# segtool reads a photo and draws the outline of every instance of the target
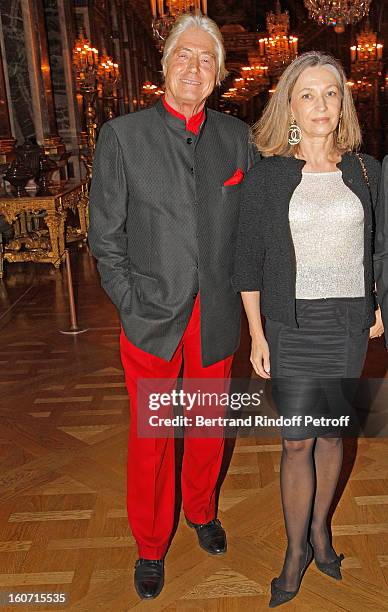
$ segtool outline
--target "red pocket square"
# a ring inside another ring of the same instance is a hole
[[[236,185],[243,181],[244,175],[244,171],[240,168],[239,168],[235,171],[234,175],[224,182],[224,186],[227,186]]]

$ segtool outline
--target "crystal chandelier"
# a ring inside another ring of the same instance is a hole
[[[207,0],[150,0],[152,15],[152,29],[155,40],[160,51],[163,51],[164,43],[176,19],[183,13],[198,13],[207,14]]]
[[[270,73],[275,77],[279,77],[287,65],[296,57],[298,49],[298,38],[289,34],[289,15],[288,11],[281,12],[280,0],[276,0],[275,7],[275,12],[269,12],[266,17],[266,21],[268,36],[259,39],[259,52],[260,58],[268,67]]]
[[[363,18],[369,11],[371,0],[304,0],[304,3],[309,13],[309,17],[322,25],[327,25],[334,26],[336,32],[341,33],[345,30],[345,25],[354,24]]]
[[[357,45],[352,46],[350,47],[351,53],[351,58],[352,66],[358,64],[365,71],[369,71],[369,68],[376,68],[376,61],[382,60],[383,50],[383,44],[377,42],[377,35],[371,28],[369,22],[367,22],[364,28],[357,36]]]
[[[351,78],[348,83],[352,88],[353,93],[358,96],[361,94],[362,96],[373,94],[373,85],[378,81],[382,74],[382,66],[383,44],[377,42],[377,34],[371,28],[368,21],[364,28],[357,36],[357,45],[350,46],[351,58]]]

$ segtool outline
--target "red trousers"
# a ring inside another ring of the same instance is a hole
[[[167,550],[173,526],[175,499],[175,459],[174,438],[141,438],[137,436],[137,380],[143,378],[176,379],[184,362],[183,378],[230,378],[233,355],[208,367],[202,367],[201,356],[200,327],[200,304],[197,296],[190,320],[174,355],[169,362],[141,350],[130,343],[122,331],[120,341],[121,356],[130,400],[130,426],[128,452],[127,489],[127,506],[129,523],[139,551],[139,557],[149,559],[158,559],[163,558]],[[185,440],[181,479],[183,507],[186,517],[194,523],[205,523],[215,518],[215,504],[216,486],[224,451],[224,438],[211,438],[201,439],[188,436]]]

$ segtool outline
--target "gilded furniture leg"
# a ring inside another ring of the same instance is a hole
[[[81,233],[85,235],[86,236],[88,228],[88,217],[87,213],[88,205],[88,199],[86,195],[82,195],[79,200],[77,204],[77,209],[78,209],[80,225]]]
[[[65,228],[66,212],[61,212],[59,215],[59,251],[61,256],[62,256],[65,250]]]
[[[52,255],[52,263],[55,268],[59,268],[61,263],[60,254],[61,256],[60,249],[59,237],[60,231],[60,217],[57,213],[53,213],[49,212],[45,218],[45,221],[48,228],[51,243]]]
[[[86,230],[88,230],[89,226],[89,196],[87,195],[85,195],[85,216]]]
[[[27,222],[27,213],[24,211],[23,210],[20,214],[20,231],[22,235],[26,235],[28,233]]]

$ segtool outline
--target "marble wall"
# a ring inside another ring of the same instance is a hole
[[[62,40],[57,0],[44,0],[44,11],[47,35],[52,86],[53,90],[57,127],[59,136],[66,138],[70,128],[70,122],[66,86]]]
[[[0,120],[0,139],[3,125],[8,137],[10,131],[19,144],[34,136],[40,145],[48,146],[53,140],[69,152],[69,175],[79,178],[84,173],[79,161],[79,146],[84,137],[85,121],[81,96],[77,92],[72,57],[74,42],[78,34],[77,15],[81,18],[87,35],[101,53],[106,52],[118,62],[121,76],[118,98],[115,103],[114,113],[119,114],[136,111],[144,105],[142,86],[145,81],[159,82],[160,74],[160,58],[152,37],[150,8],[146,0],[129,2],[125,0],[0,0],[1,6],[0,25],[0,44],[3,51],[4,83],[0,81],[0,106],[2,97],[8,102],[11,126]],[[109,116],[105,106],[103,111],[103,96],[99,95],[100,124]],[[6,96],[1,93],[5,88]]]
[[[4,40],[4,47],[8,70],[8,76],[12,105],[11,111],[15,133],[14,136],[20,144],[27,138],[36,136],[36,132],[34,122],[32,102],[32,95],[29,78],[29,71],[27,55],[28,49],[26,49],[23,19],[21,0],[2,0],[1,5],[2,9],[1,14],[2,28]]]

